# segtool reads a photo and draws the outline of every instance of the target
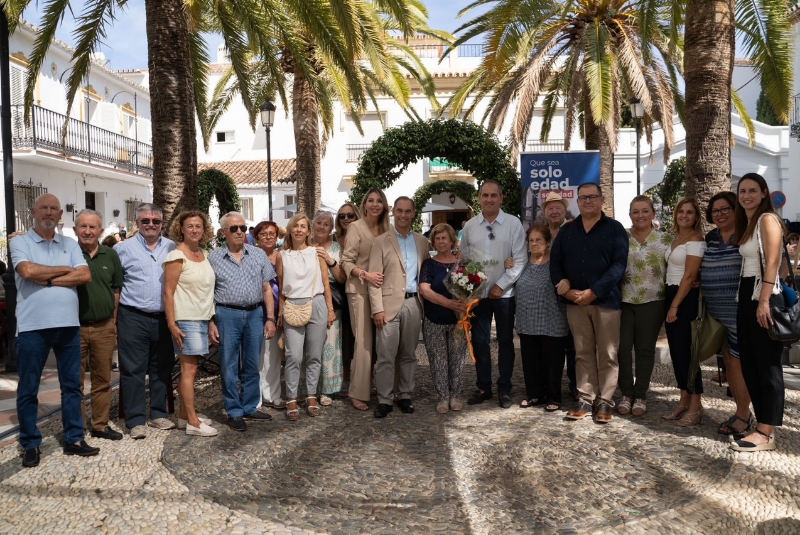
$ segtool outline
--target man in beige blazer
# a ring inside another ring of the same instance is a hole
[[[374,414],[378,418],[384,418],[392,409],[392,392],[395,381],[395,365],[397,361],[398,379],[398,405],[403,413],[414,413],[412,399],[416,361],[415,352],[419,338],[422,316],[422,303],[418,291],[419,272],[424,260],[429,258],[429,243],[422,235],[411,231],[411,225],[417,212],[411,198],[401,196],[395,202],[392,212],[395,222],[394,227],[374,240],[370,255],[369,271],[384,273],[383,285],[379,288],[370,285],[369,292],[372,315],[377,331],[376,335],[377,363],[375,376],[379,402]]]

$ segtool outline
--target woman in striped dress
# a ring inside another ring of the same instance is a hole
[[[727,372],[727,379],[736,404],[736,412],[720,426],[719,433],[726,435],[741,433],[749,429],[752,424],[752,417],[749,409],[750,397],[743,378],[738,348],[736,315],[737,311],[736,298],[742,261],[739,251],[735,244],[735,215],[736,197],[733,192],[719,192],[710,199],[706,212],[706,220],[717,226],[706,235],[707,250],[703,258],[701,270],[701,286],[705,303],[709,314],[727,328],[727,342],[723,350],[723,356]]]

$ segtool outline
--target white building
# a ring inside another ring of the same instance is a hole
[[[152,154],[149,92],[146,86],[146,74],[141,71],[115,71],[107,67],[102,56],[96,57],[71,109],[67,111],[66,82],[70,74],[73,49],[59,41],[54,41],[37,77],[34,104],[29,125],[23,120],[23,93],[27,72],[28,58],[36,36],[36,28],[22,21],[10,39],[13,162],[17,231],[30,227],[30,209],[34,198],[44,192],[53,193],[61,202],[64,214],[59,226],[64,234],[73,235],[74,215],[83,208],[92,208],[101,213],[106,227],[128,226],[133,219],[133,210],[139,202],[152,200]],[[66,140],[62,145],[61,130],[68,115],[69,119]],[[0,202],[0,216],[5,227],[4,203]]]

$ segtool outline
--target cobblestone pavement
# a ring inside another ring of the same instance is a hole
[[[352,409],[347,401],[336,401],[316,419],[302,414],[299,422],[287,422],[282,412],[273,411],[274,421],[251,424],[247,433],[236,433],[221,425],[221,435],[212,439],[191,438],[180,432],[151,430],[146,440],[111,442],[87,439],[103,448],[99,457],[84,459],[63,456],[57,444],[59,420],[46,427],[41,467],[22,470],[17,446],[0,449],[0,532],[84,533],[135,531],[146,533],[638,533],[800,533],[800,436],[798,432],[800,392],[788,391],[784,426],[779,432],[777,452],[734,454],[715,430],[734,408],[723,387],[705,381],[707,419],[703,426],[683,429],[659,418],[678,400],[670,366],[656,366],[647,415],[641,418],[617,417],[609,425],[563,421],[564,413],[545,413],[539,408],[501,410],[495,400],[438,416],[422,345],[414,415],[405,415],[396,410],[383,420]],[[224,421],[217,383],[209,381],[198,402],[215,421]],[[514,375],[515,401],[523,397],[520,363]],[[474,367],[467,365],[467,393],[474,382]],[[704,369],[706,380],[715,371]]]

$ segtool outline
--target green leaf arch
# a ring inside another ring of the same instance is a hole
[[[240,211],[240,202],[238,193],[233,179],[225,173],[215,168],[209,168],[198,173],[199,205],[199,209],[208,214],[211,201],[215,196],[218,202],[220,215],[233,211]]]
[[[404,173],[408,166],[422,158],[442,158],[468,172],[475,178],[478,188],[485,180],[494,180],[501,184],[505,196],[502,210],[519,217],[521,210],[520,175],[512,165],[509,149],[500,143],[497,137],[471,121],[432,119],[426,121],[411,121],[400,126],[387,129],[362,155],[353,183],[350,200],[358,206],[368,190],[372,188],[387,189]],[[413,197],[419,214],[430,196],[445,191],[450,191],[472,206],[476,206],[477,190],[469,184],[453,180],[444,180],[422,184]]]

